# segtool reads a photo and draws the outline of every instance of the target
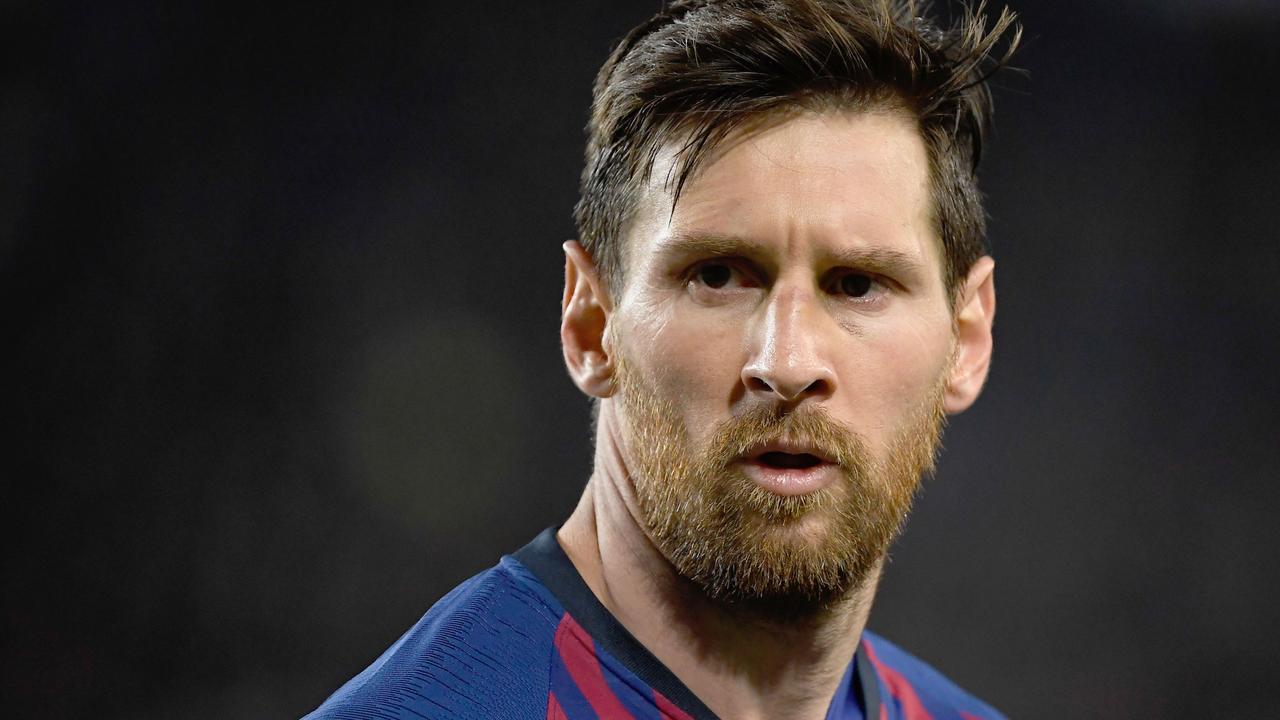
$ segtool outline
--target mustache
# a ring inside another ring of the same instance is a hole
[[[790,410],[777,406],[764,405],[755,407],[742,414],[720,422],[713,432],[709,453],[718,465],[727,465],[747,454],[750,450],[760,445],[782,440],[814,448],[822,456],[845,469],[860,467],[866,467],[868,456],[866,445],[862,438],[833,419],[825,409],[819,406],[809,406]]]

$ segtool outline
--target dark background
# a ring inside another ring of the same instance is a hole
[[[449,588],[568,514],[589,471],[588,406],[563,373],[557,335],[563,240],[570,237],[591,77],[617,37],[658,7],[657,0],[570,2],[339,4],[3,3],[0,24],[0,312],[4,341],[4,532],[0,685],[8,717],[201,718],[299,716],[369,662]],[[1029,34],[1019,61],[1031,77],[1004,76],[985,174],[1000,289],[996,365],[984,400],[953,423],[941,467],[895,553],[870,624],[1017,718],[1261,717],[1279,702],[1276,552],[1280,250],[1276,242],[1280,4],[1266,0],[1016,0]]]

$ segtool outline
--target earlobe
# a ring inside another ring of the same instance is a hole
[[[955,311],[956,348],[944,399],[944,409],[949,414],[959,413],[971,406],[980,394],[989,372],[993,346],[993,326],[995,310],[994,259],[985,255],[973,264],[961,289]]]
[[[613,394],[614,355],[608,341],[608,324],[612,311],[608,295],[600,281],[594,261],[581,245],[575,241],[567,241],[563,246],[566,255],[565,286],[562,302],[561,340],[566,366],[573,382],[587,395],[598,398],[605,398]]]

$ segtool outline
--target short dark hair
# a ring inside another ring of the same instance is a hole
[[[929,157],[934,217],[944,256],[943,280],[953,299],[964,275],[985,250],[986,221],[975,176],[992,107],[988,79],[1007,62],[1022,35],[1012,12],[1005,8],[988,30],[984,4],[964,5],[954,24],[945,30],[923,16],[920,6],[911,0],[674,0],[655,16],[631,31],[616,47],[597,75],[576,221],[581,242],[594,259],[606,284],[619,293],[623,285],[625,256],[622,238],[660,150],[671,142],[681,142],[668,182],[676,202],[687,180],[718,143],[755,120],[790,110],[831,106],[855,109],[886,107],[903,111],[916,120]],[[996,57],[995,48],[1012,27],[1012,35],[1002,56]]]

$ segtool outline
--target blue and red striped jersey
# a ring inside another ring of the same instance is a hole
[[[704,720],[717,718],[686,686],[645,648],[597,600],[560,547],[553,527],[494,567],[464,582],[435,604],[426,615],[366,669],[349,681],[308,716],[307,720],[408,719],[457,720],[487,718],[510,720]],[[827,720],[994,720],[1004,717],[922,662],[869,631],[864,635],[828,709]]]

